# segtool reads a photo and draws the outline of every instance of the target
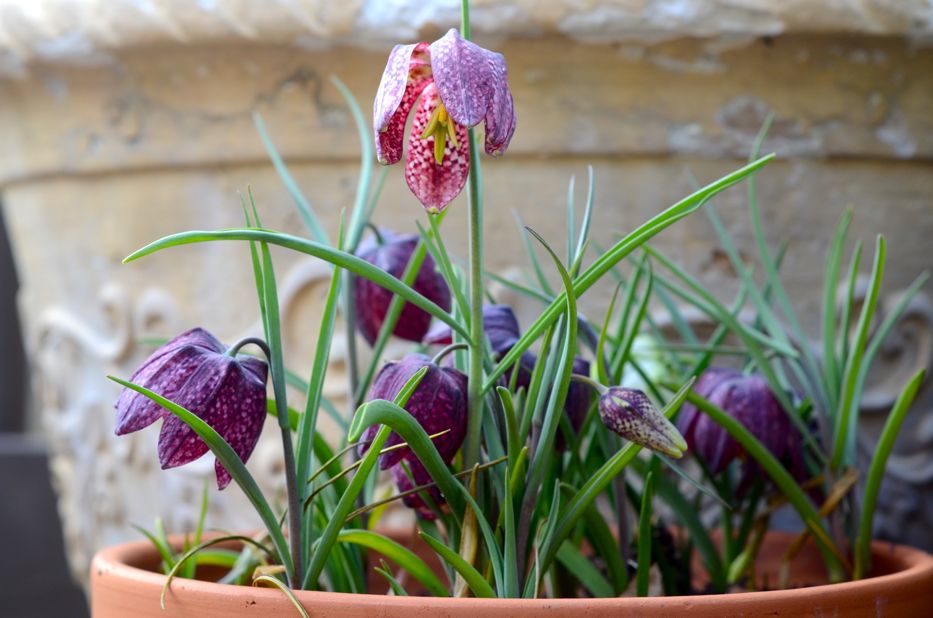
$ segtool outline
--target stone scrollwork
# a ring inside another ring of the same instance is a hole
[[[97,307],[58,304],[48,307],[37,317],[27,338],[32,349],[34,386],[44,434],[48,444],[53,482],[57,491],[69,561],[75,576],[83,580],[92,553],[102,546],[137,536],[130,525],[152,529],[154,516],[160,516],[168,532],[180,532],[194,529],[205,479],[212,485],[208,526],[231,529],[252,529],[260,525],[244,496],[236,487],[218,494],[213,487],[213,457],[208,456],[181,468],[161,472],[156,454],[157,428],[118,438],[113,432],[113,404],[120,389],[106,379],[108,373],[127,378],[152,348],[141,342],[192,327],[191,312],[171,291],[152,287],[136,295],[119,285],[109,282],[100,290]],[[318,260],[298,260],[280,279],[280,307],[287,332],[297,324],[309,322],[305,309],[316,305],[330,278],[331,269]],[[273,502],[285,492],[281,482],[281,448],[274,431],[265,431],[248,465],[260,485],[271,493]],[[343,350],[335,346],[330,359],[339,374],[344,362]],[[258,320],[240,334],[254,334],[262,331]],[[286,347],[313,349],[314,342],[291,346],[286,340]],[[204,324],[224,336],[223,325]],[[307,363],[289,358],[302,370]]]

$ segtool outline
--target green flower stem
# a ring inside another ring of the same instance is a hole
[[[480,441],[483,406],[483,370],[484,336],[482,313],[483,298],[482,207],[479,191],[479,166],[477,158],[476,138],[472,128],[468,136],[470,153],[469,194],[469,221],[470,299],[470,320],[468,402],[468,421],[465,451],[465,468],[479,462]]]
[[[470,127],[468,131],[469,161],[468,193],[469,205],[469,266],[470,288],[470,321],[468,391],[468,418],[467,433],[464,450],[464,463],[466,468],[470,468],[480,460],[480,443],[483,407],[483,370],[484,336],[482,313],[483,297],[483,284],[482,201],[480,177],[479,151],[474,129]],[[465,40],[470,38],[469,0],[461,0],[461,34]]]

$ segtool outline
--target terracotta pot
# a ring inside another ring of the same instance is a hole
[[[804,548],[791,569],[790,581],[807,588],[701,596],[593,599],[461,599],[297,591],[299,602],[316,618],[387,617],[417,618],[442,616],[468,618],[554,616],[592,617],[603,616],[705,616],[716,618],[727,616],[925,616],[933,603],[933,555],[905,546],[875,542],[872,549],[874,568],[870,579],[831,585],[812,585],[825,580],[819,556],[812,547]],[[160,609],[159,596],[166,577],[153,571],[159,559],[149,541],[137,541],[102,550],[95,556],[90,570],[92,618],[189,616],[202,618],[246,616],[295,615],[295,609],[279,590],[225,585],[196,580],[175,579],[167,596],[166,613]],[[775,582],[779,558],[791,535],[783,533],[769,532],[763,545],[757,572]]]

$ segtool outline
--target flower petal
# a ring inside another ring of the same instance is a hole
[[[482,308],[484,331],[489,340],[491,351],[496,354],[502,354],[512,347],[518,340],[521,334],[517,319],[510,306],[502,304],[484,304]],[[432,328],[421,342],[431,345],[448,345],[452,343],[452,332],[451,327],[443,323],[439,323],[436,327]]]
[[[356,276],[353,280],[354,308],[358,329],[370,345],[375,342],[394,294],[370,280]],[[416,247],[419,239],[417,235],[398,235],[380,228],[383,244],[378,246],[374,241],[361,243],[358,256],[397,278],[401,278]],[[421,294],[445,310],[449,310],[451,301],[450,291],[442,276],[438,273],[433,258],[427,254],[415,278],[413,288]],[[431,314],[409,303],[405,303],[393,331],[395,336],[411,341],[419,342],[428,330],[431,322]]]
[[[195,328],[178,336],[156,350],[131,377],[130,381],[149,389],[171,400],[198,366],[211,354],[222,352],[226,347],[204,329]],[[165,415],[166,411],[150,399],[130,389],[123,389],[115,405],[117,415],[115,431],[116,435],[122,435],[142,429]]]
[[[421,354],[407,354],[400,361],[384,365],[373,381],[367,400],[382,399],[391,401],[414,374],[423,367],[430,367],[404,407],[421,425],[429,435],[450,431],[434,439],[434,444],[442,458],[449,462],[460,447],[466,435],[467,411],[466,397],[467,379],[465,374],[453,368],[440,368],[432,362],[430,358]],[[379,459],[380,469],[386,469],[395,465],[402,459],[414,460],[415,456],[408,447],[382,454]],[[372,425],[364,432],[358,452],[361,456],[368,450],[369,444],[379,428]],[[384,448],[401,443],[401,439],[394,431],[385,443]]]
[[[469,170],[469,148],[466,130],[462,124],[457,124],[456,131],[458,147],[454,147],[447,137],[442,163],[438,166],[434,152],[434,136],[421,137],[439,101],[437,90],[433,84],[429,84],[422,94],[420,103],[416,111],[410,136],[405,172],[406,181],[409,187],[429,213],[438,213],[461,192],[466,183]]]
[[[430,49],[431,67],[440,96],[450,115],[460,125],[472,127],[479,123],[487,114],[492,104],[495,90],[502,87],[497,80],[506,78],[503,72],[500,76],[499,66],[505,67],[505,60],[500,54],[485,49],[463,38],[457,30],[452,28],[445,36],[431,44]],[[507,83],[504,87],[507,93]]]
[[[209,423],[210,408],[232,373],[229,368],[236,362],[231,358],[222,354],[206,359],[189,378],[183,387],[179,388],[174,402]],[[161,428],[158,444],[158,451],[161,467],[165,469],[183,465],[200,457],[208,450],[207,446],[195,432],[175,415],[167,416]]]
[[[397,465],[392,468],[392,474],[399,492],[403,493],[411,490],[416,486],[424,485],[433,482],[431,476],[418,460],[409,462],[411,478],[402,465]],[[432,521],[437,517],[421,496],[420,492],[403,497],[403,501],[406,506],[416,510],[421,517]],[[443,505],[444,500],[440,490],[435,485],[425,490],[437,506]]]
[[[501,54],[492,54],[488,59],[490,70],[494,75],[492,85],[492,99],[485,116],[485,150],[487,154],[494,156],[501,155],[507,149],[515,130],[517,119],[514,107],[514,102],[508,85],[507,70],[505,59]]]
[[[409,114],[415,102],[431,78],[431,70],[427,53],[428,43],[395,46],[390,54],[374,103],[374,133],[377,158],[383,164],[394,164],[401,160],[405,125]]]
[[[266,416],[266,392],[265,379],[261,380],[250,371],[234,363],[231,368],[232,379],[226,380],[217,393],[210,408],[205,414],[204,418],[231,446],[243,462],[247,461],[257,444]],[[217,460],[215,466],[218,489],[222,490],[230,483],[231,476],[224,466]]]

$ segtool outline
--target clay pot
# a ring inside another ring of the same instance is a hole
[[[700,596],[592,599],[461,599],[300,591],[295,595],[315,618],[390,617],[511,618],[541,616],[681,616],[721,618],[725,616],[925,616],[933,603],[933,556],[917,549],[876,541],[872,548],[874,569],[869,579],[830,585],[812,585],[825,580],[821,560],[811,545],[803,550],[791,569],[790,582],[809,587],[795,589]],[[279,590],[225,585],[198,580],[174,579],[163,612],[158,602],[165,577],[153,571],[160,560],[149,541],[140,541],[104,549],[93,558],[90,575],[92,617],[97,618],[188,616],[203,618],[232,618],[239,616],[295,615],[295,609]],[[757,570],[763,576],[776,582],[779,558],[792,535],[771,531],[764,541]]]

